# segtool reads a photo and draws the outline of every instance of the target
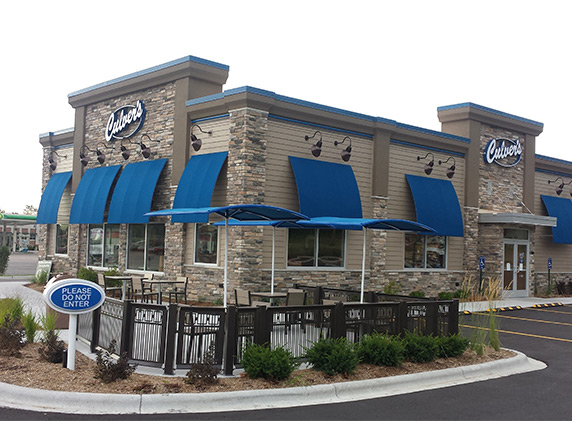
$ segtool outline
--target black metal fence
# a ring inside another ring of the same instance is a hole
[[[230,374],[239,366],[243,349],[248,342],[289,349],[296,358],[302,358],[307,348],[322,338],[344,338],[357,344],[364,335],[376,332],[396,335],[409,331],[427,335],[450,335],[458,332],[458,301],[436,301],[430,300],[357,303],[353,302],[329,304],[314,304],[302,306],[241,307],[229,306],[226,310],[221,307],[201,307],[178,305],[159,305],[117,300],[108,298],[99,310],[79,316],[78,335],[91,344],[92,353],[98,348],[107,348],[114,339],[120,352],[126,352],[130,360],[139,364],[163,367],[166,374],[173,374],[175,368],[186,369],[192,364],[203,361],[206,352],[214,345],[215,362],[223,368],[225,374]]]

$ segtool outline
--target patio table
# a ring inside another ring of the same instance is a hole
[[[170,280],[153,280],[143,279],[143,282],[152,286],[155,285],[157,286],[158,297],[157,302],[158,304],[162,304],[162,289],[163,285],[175,286],[176,284],[183,285],[186,283],[182,281]]]
[[[274,301],[274,299],[286,299],[288,293],[284,292],[250,292],[251,297],[269,298],[270,300],[270,304],[273,305]]]
[[[131,282],[132,281],[132,277],[131,276],[121,275],[117,276],[114,275],[110,276],[106,276],[107,279],[117,281],[121,281],[122,283],[122,300],[126,300],[127,290],[127,284]]]

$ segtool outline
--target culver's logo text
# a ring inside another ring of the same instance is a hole
[[[484,154],[484,161],[488,164],[495,163],[504,167],[513,167],[519,163],[522,155],[522,147],[518,139],[514,140],[503,138],[499,138],[490,140],[485,149]]]
[[[126,139],[136,134],[143,124],[145,117],[145,108],[142,101],[138,100],[135,105],[127,105],[119,108],[111,114],[106,125],[105,136],[106,140],[110,141],[113,139]]]

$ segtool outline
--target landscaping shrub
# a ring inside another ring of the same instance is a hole
[[[35,315],[29,310],[26,314],[24,314],[21,320],[25,333],[27,343],[33,343],[35,340],[35,335],[38,329],[38,326]]]
[[[98,283],[98,279],[97,272],[94,270],[90,268],[85,267],[81,267],[78,271],[77,274],[77,278],[87,280],[96,283]]]
[[[454,294],[454,298],[463,299],[468,299],[470,292],[469,290],[463,289],[458,289]]]
[[[437,338],[431,335],[427,336],[423,336],[415,333],[407,333],[403,339],[403,343],[405,350],[406,357],[409,361],[419,363],[431,362],[436,359],[439,350],[437,342]]]
[[[0,247],[0,275],[4,275],[8,265],[10,254],[10,250],[7,246],[4,246]]]
[[[96,351],[96,359],[95,378],[99,379],[105,383],[110,383],[120,379],[126,379],[136,370],[136,365],[132,364],[129,364],[126,351],[119,356],[119,359],[115,359],[112,354],[115,354],[116,342],[114,339],[109,345],[109,350],[100,350]]]
[[[279,347],[272,349],[267,345],[260,345],[249,343],[244,350],[242,357],[241,362],[245,371],[249,377],[254,378],[261,377],[270,380],[283,380],[289,378],[292,373],[298,365],[295,360],[291,352],[283,347]]]
[[[215,383],[218,379],[217,377],[219,369],[215,367],[215,360],[214,356],[215,352],[215,345],[213,341],[204,355],[203,361],[199,363],[194,363],[190,365],[190,369],[186,374],[185,383],[190,384],[201,385],[202,383],[209,384]]]
[[[393,295],[398,294],[401,290],[401,289],[400,285],[395,282],[397,281],[390,281],[389,283],[384,286],[383,291],[384,294]]]
[[[61,363],[63,360],[65,348],[64,342],[60,339],[56,330],[55,329],[56,317],[57,317],[56,313],[49,313],[41,318],[41,326],[44,332],[39,351],[40,356],[46,361],[54,363]]]
[[[322,371],[331,376],[337,373],[342,374],[346,376],[353,373],[360,361],[355,346],[347,341],[346,338],[330,339],[321,338],[318,342],[314,343],[310,348],[306,349],[306,357],[308,361],[317,370]]]
[[[34,275],[35,276],[31,279],[32,283],[34,283],[40,285],[44,285],[47,283],[48,279],[48,272],[46,271],[40,271],[38,274]]]
[[[19,320],[11,319],[9,314],[6,314],[0,327],[0,352],[2,355],[20,357],[21,355],[20,350],[24,347],[23,334],[19,325]]]
[[[391,337],[377,333],[370,335],[365,335],[357,347],[358,356],[362,362],[376,365],[389,366],[397,366],[401,364],[405,358],[404,347],[399,337]]]
[[[463,354],[468,347],[470,342],[465,338],[458,334],[447,336],[442,336],[437,338],[438,349],[438,358],[452,358],[457,357]]]
[[[438,294],[438,298],[441,300],[453,300],[454,298],[454,294],[451,292],[441,292]]]
[[[0,299],[0,326],[4,323],[7,317],[11,321],[13,321],[19,324],[23,314],[24,308],[22,300],[18,297],[14,298],[8,298]]]
[[[419,298],[425,298],[426,294],[422,291],[416,290],[418,291],[412,291],[409,295],[409,296]]]

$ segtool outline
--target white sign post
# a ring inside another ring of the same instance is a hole
[[[50,307],[60,313],[69,314],[69,323],[68,327],[69,331],[67,363],[67,368],[71,370],[75,369],[76,334],[77,332],[77,315],[93,311],[102,305],[105,299],[105,292],[103,288],[96,283],[81,279],[69,278],[59,281],[51,280],[46,286],[43,295],[45,301]]]

